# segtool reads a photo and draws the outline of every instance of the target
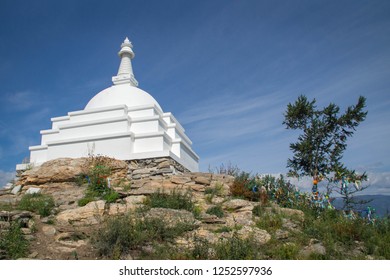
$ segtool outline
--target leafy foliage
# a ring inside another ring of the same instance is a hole
[[[36,194],[25,194],[22,198],[18,205],[18,209],[23,210],[25,210],[37,213],[40,215],[45,217],[50,215],[52,210],[53,209],[55,205],[54,200],[51,196],[39,193],[34,193]]]
[[[28,250],[28,246],[29,248],[28,242],[24,237],[20,227],[20,224],[16,222],[13,222],[10,227],[10,228],[4,231],[0,231],[0,254],[3,250],[6,259],[16,259],[26,257]]]
[[[216,258],[222,260],[247,260],[256,259],[259,257],[260,253],[259,247],[257,243],[253,240],[249,238],[247,239],[242,239],[234,232],[232,237],[228,238],[217,243],[214,247]]]
[[[224,212],[221,206],[219,205],[215,205],[217,206],[210,207],[206,212],[207,214],[214,215],[220,218],[224,217]]]
[[[159,191],[152,194],[146,199],[144,203],[148,206],[152,208],[162,208],[179,209],[183,209],[188,211],[193,212],[195,208],[195,204],[192,200],[192,197],[190,193],[182,193],[174,190],[169,193],[170,194]]]
[[[351,137],[359,124],[365,119],[368,112],[364,111],[366,99],[360,96],[356,105],[348,107],[344,114],[339,115],[340,107],[332,103],[320,110],[316,108],[316,100],[309,101],[306,96],[300,95],[294,104],[288,104],[287,109],[284,115],[285,118],[283,124],[285,124],[287,129],[299,130],[303,132],[298,138],[298,142],[290,144],[290,148],[294,154],[293,158],[288,160],[287,166],[290,170],[290,174],[297,176],[305,175],[317,178],[328,175],[332,172],[338,171],[344,173],[347,169],[341,162],[343,153],[347,146],[346,142],[348,137]]]
[[[247,199],[252,200],[257,200],[258,196],[253,192],[253,189],[256,185],[256,180],[254,176],[251,176],[251,174],[243,171],[236,176],[232,186],[231,186],[230,190],[233,196]]]
[[[163,220],[157,218],[143,217],[139,217],[128,215],[123,216],[119,216],[109,219],[103,227],[98,230],[93,240],[94,246],[97,248],[101,255],[114,259],[120,259],[122,255],[126,254],[133,250],[143,250],[143,246],[154,243],[163,244],[172,240],[176,237],[181,235],[185,232],[193,229],[193,225],[182,223],[178,223],[174,226],[167,225]]]
[[[115,202],[119,198],[119,194],[114,190],[113,190],[109,184],[109,177],[111,174],[111,168],[105,164],[107,164],[108,158],[104,157],[93,157],[89,160],[91,161],[91,165],[84,176],[84,179],[77,179],[82,182],[87,180],[88,186],[84,197],[78,201],[78,206],[83,206],[92,201],[99,199],[105,199],[108,203]]]

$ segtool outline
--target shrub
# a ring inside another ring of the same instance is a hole
[[[89,160],[93,163],[91,167],[86,173],[85,178],[87,179],[88,185],[86,192],[84,197],[78,201],[78,206],[84,206],[88,203],[95,200],[102,199],[109,203],[115,202],[119,197],[119,195],[116,191],[109,187],[108,182],[108,178],[111,173],[111,168],[105,165],[109,159],[105,157],[93,157]]]
[[[105,202],[111,203],[115,202],[119,197],[119,194],[113,190],[112,189],[108,189],[108,191],[106,191],[106,192],[102,197],[102,198],[107,201]]]
[[[128,191],[131,190],[131,182],[130,182],[127,180],[123,178],[118,182],[116,187],[120,188],[124,191]]]
[[[108,184],[107,179],[110,175],[112,170],[108,167],[104,165],[97,165],[92,167],[88,174],[89,182],[89,188],[93,191],[99,194],[103,194],[106,190],[108,188]]]
[[[230,187],[231,193],[233,196],[246,199],[253,200],[254,198],[254,194],[252,190],[252,188],[255,184],[255,182],[253,178],[251,178],[250,173],[245,172],[241,172],[238,176],[236,176],[232,186]]]
[[[223,227],[218,228],[213,232],[218,233],[230,232],[234,230],[235,228],[230,227],[226,226],[221,226]]]
[[[280,214],[270,213],[268,214],[261,215],[261,218],[256,222],[256,226],[260,228],[268,231],[273,232],[282,227],[282,217]]]
[[[183,223],[179,223],[174,226],[169,226],[162,220],[157,218],[139,217],[133,217],[129,215],[121,216],[110,218],[103,227],[98,230],[96,235],[92,240],[101,255],[111,258],[118,259],[124,254],[128,253],[132,250],[142,250],[142,246],[155,242],[162,243],[172,241],[175,237],[179,236],[185,232],[194,229],[193,225]]]
[[[241,239],[234,233],[232,237],[225,240],[221,240],[214,246],[216,258],[222,260],[246,260],[257,259],[259,256],[259,246],[253,240],[249,239]]]
[[[194,246],[190,253],[190,258],[197,260],[205,260],[210,259],[211,255],[212,248],[211,244],[207,241],[207,239],[196,237],[195,237],[194,241]]]
[[[83,185],[88,183],[88,175],[86,174],[80,174],[76,176],[75,179],[75,183],[79,186],[83,186]]]
[[[25,194],[22,198],[18,205],[18,209],[23,210],[31,211],[39,214],[40,215],[45,217],[50,215],[53,208],[54,208],[55,204],[53,199],[51,196],[38,193],[34,194]]]
[[[205,212],[208,214],[214,215],[220,218],[224,217],[224,212],[221,206],[219,205],[211,207]]]
[[[239,175],[240,171],[240,170],[237,165],[234,165],[230,162],[229,161],[226,165],[222,163],[219,167],[211,168],[211,166],[208,167],[210,173],[214,173],[214,170],[217,174],[221,174],[233,176],[235,177]]]
[[[0,202],[0,211],[10,211],[14,210],[15,206],[10,203],[8,203]]]
[[[150,195],[145,201],[144,204],[152,208],[162,208],[179,209],[183,209],[188,211],[193,212],[196,207],[193,201],[192,202],[192,197],[190,193],[181,193],[173,189],[169,194],[159,191]]]
[[[278,241],[274,241],[267,244],[264,247],[264,252],[267,256],[268,258],[276,260],[294,260],[298,259],[300,248],[297,244],[288,242],[289,243],[282,243]]]
[[[218,182],[217,182],[214,187],[206,187],[204,192],[206,199],[209,203],[211,203],[214,196],[218,195],[222,195],[223,191],[223,184]]]
[[[86,196],[82,198],[78,201],[78,206],[82,207],[88,204],[88,203],[96,200],[96,198],[88,196]]]
[[[28,250],[28,241],[24,237],[22,232],[20,228],[20,224],[16,222],[13,222],[10,227],[10,228],[3,232],[0,232],[0,253],[3,252],[5,253],[4,257],[7,259],[16,259],[26,257]]]

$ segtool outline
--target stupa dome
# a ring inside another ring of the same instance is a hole
[[[40,145],[30,146],[30,163],[39,165],[49,160],[66,157],[75,158],[97,155],[102,155],[126,161],[139,160],[147,162],[153,159],[158,159],[159,163],[168,162],[170,167],[163,165],[161,174],[181,172],[185,170],[195,172],[199,170],[198,163],[199,157],[192,149],[192,142],[185,133],[184,129],[171,112],[164,112],[158,103],[150,94],[139,88],[133,72],[131,60],[135,57],[131,42],[126,38],[122,44],[119,52],[120,64],[117,75],[112,77],[113,85],[99,92],[89,101],[84,110],[70,112],[65,116],[51,118],[52,128],[40,131],[41,137]],[[29,167],[26,163],[17,166],[17,170],[24,170]]]
[[[161,107],[155,99],[151,95],[144,91],[127,83],[123,84],[115,85],[105,89],[94,96],[88,103],[85,108],[85,110],[105,107],[109,106],[122,105],[127,105],[128,108],[132,107],[150,105],[155,105],[162,111]]]

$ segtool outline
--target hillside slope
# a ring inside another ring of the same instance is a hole
[[[0,193],[0,223],[3,233],[0,243],[0,258],[67,259],[313,259],[359,259],[386,258],[388,252],[378,253],[376,247],[362,239],[363,234],[353,234],[354,231],[361,230],[361,226],[348,221],[336,213],[322,214],[324,220],[311,212],[281,207],[270,199],[252,201],[232,196],[231,188],[236,187],[234,177],[222,174],[201,173],[161,174],[155,173],[129,180],[129,166],[126,162],[104,158],[102,162],[92,162],[88,159],[59,159],[24,172],[20,177],[20,190],[16,188]],[[20,233],[30,243],[26,251],[11,252],[5,245],[10,232],[15,236]],[[10,230],[16,221],[21,226],[20,232]],[[137,171],[132,168],[133,174],[147,174],[145,170]],[[325,231],[333,231],[330,235]]]

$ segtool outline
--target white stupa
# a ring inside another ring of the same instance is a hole
[[[122,44],[119,53],[121,59],[118,74],[112,78],[113,85],[96,94],[87,104],[84,110],[71,112],[66,116],[51,118],[53,128],[40,131],[41,137],[41,144],[37,146],[30,146],[30,164],[39,165],[49,160],[64,157],[78,158],[88,156],[92,154],[107,156],[122,160],[147,159],[151,158],[170,157],[186,168],[191,171],[198,171],[198,155],[191,149],[192,142],[186,135],[184,129],[171,113],[164,113],[157,101],[148,93],[138,88],[138,84],[133,73],[131,61],[135,57],[131,43],[127,37]],[[23,169],[24,165],[18,165],[16,169]]]

